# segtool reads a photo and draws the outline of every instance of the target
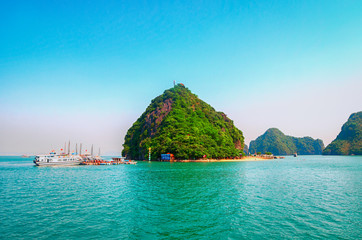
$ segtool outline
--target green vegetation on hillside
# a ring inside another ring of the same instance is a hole
[[[176,159],[195,159],[202,158],[204,154],[209,158],[214,158],[235,157],[243,153],[244,139],[242,132],[234,126],[233,121],[228,118],[224,113],[215,111],[210,105],[201,100],[189,90],[180,83],[173,88],[167,90],[161,95],[152,100],[150,104],[145,111],[127,132],[122,155],[128,158],[138,160],[148,159],[148,149],[151,148],[152,152],[152,159],[159,159],[161,153],[173,153]]]
[[[324,146],[323,141],[319,139],[316,140],[310,137],[298,138],[286,135],[276,128],[269,128],[264,134],[260,136],[255,140],[250,142],[249,152],[252,153],[258,152],[265,153],[269,152],[275,155],[289,155],[295,153],[295,152],[301,155],[317,155],[321,154]]]
[[[323,152],[323,154],[328,155],[362,155],[362,112],[352,113],[347,122],[343,125],[341,131],[335,140],[327,146]]]

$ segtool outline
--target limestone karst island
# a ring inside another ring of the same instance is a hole
[[[125,137],[124,147],[122,155],[129,159],[140,160],[150,159],[161,160],[161,154],[170,154],[175,159],[188,159],[192,160],[204,158],[214,159],[237,158],[243,155],[244,139],[242,131],[236,128],[232,120],[227,117],[223,112],[217,112],[213,107],[201,100],[187,88],[182,84],[177,84],[172,88],[167,90],[161,95],[152,100],[146,110],[138,119],[128,131]]]
[[[351,114],[348,120],[342,127],[341,131],[338,135],[337,138],[326,147],[323,152],[324,155],[362,155],[362,111],[355,113]]]
[[[275,155],[291,155],[295,153],[302,155],[321,155],[324,147],[323,141],[319,139],[315,139],[308,137],[298,138],[286,135],[277,128],[269,128],[264,134],[260,136],[255,140],[250,142],[250,146],[249,150],[251,153],[258,152],[264,153],[269,152]]]
[[[244,137],[242,131],[238,129],[225,113],[216,111],[213,107],[200,99],[182,84],[178,84],[173,87],[151,101],[148,107],[128,131],[125,137],[122,154],[126,159],[141,160],[193,160],[216,159],[245,159],[247,155],[251,154],[255,157],[272,159],[272,156],[291,155],[295,154],[306,155],[336,154],[361,154],[361,112],[353,114],[343,128],[337,139],[325,148],[322,140],[309,137],[298,138],[286,135],[277,128],[270,128],[262,135],[250,143],[249,151],[244,141]]]

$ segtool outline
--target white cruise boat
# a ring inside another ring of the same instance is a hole
[[[48,155],[36,155],[35,158],[34,162],[36,166],[68,166],[79,165],[83,160],[81,156],[77,155],[69,155],[71,154],[65,155],[67,154],[58,155],[54,152],[52,152]]]

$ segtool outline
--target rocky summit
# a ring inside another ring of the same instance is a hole
[[[122,155],[129,159],[140,160],[148,159],[149,149],[151,153],[152,160],[160,159],[161,154],[170,153],[174,155],[175,159],[197,159],[205,157],[210,158],[218,158],[235,157],[243,154],[244,142],[243,134],[224,113],[215,111],[215,109],[205,102],[201,100],[187,88],[182,84],[177,84],[172,88],[167,90],[161,95],[153,99],[145,111],[127,132],[123,146]]]

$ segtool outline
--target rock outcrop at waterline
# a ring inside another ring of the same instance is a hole
[[[251,153],[259,152],[263,154],[267,152],[270,152],[275,155],[290,155],[294,153],[297,153],[301,155],[321,155],[324,147],[323,141],[319,139],[315,139],[308,137],[298,138],[286,135],[277,128],[269,128],[264,134],[260,136],[255,140],[250,142],[249,151]]]
[[[243,133],[233,125],[233,121],[228,118],[224,113],[215,111],[215,109],[200,99],[188,89],[180,83],[173,88],[167,90],[161,95],[152,100],[150,104],[145,111],[127,132],[123,148],[122,155],[129,159],[141,160],[148,159],[149,148],[151,148],[151,153],[152,159],[159,159],[162,153],[173,153],[176,159],[197,159],[201,158],[205,155],[209,158],[216,158],[233,157],[238,156],[243,153],[244,141]]]
[[[325,148],[323,152],[324,155],[362,155],[362,111],[355,113],[351,114],[348,120],[342,127],[341,131],[338,135],[336,139]]]

